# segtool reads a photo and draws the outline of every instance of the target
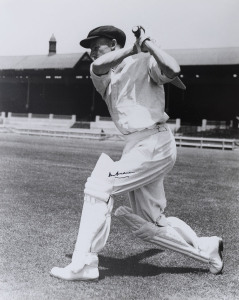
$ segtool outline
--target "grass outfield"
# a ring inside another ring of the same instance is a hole
[[[100,279],[97,283],[77,282],[66,282],[49,276],[50,269],[54,266],[64,266],[70,262],[69,257],[72,253],[78,229],[82,206],[82,196],[85,180],[90,174],[101,152],[106,152],[115,160],[119,159],[123,145],[121,142],[75,140],[71,139],[23,136],[3,133],[0,136],[0,232],[0,300],[28,300],[115,299],[161,299],[211,299],[239,299],[239,239],[239,208],[238,204],[239,150],[231,151],[179,148],[177,162],[173,170],[165,179],[165,187],[168,203],[166,215],[180,217],[193,227],[199,235],[218,235],[223,237],[225,242],[225,266],[223,275],[216,276],[209,273],[206,265],[172,251],[164,251],[152,245],[144,243],[133,237],[126,227],[113,216],[111,232],[108,242],[100,255]],[[114,211],[119,205],[127,205],[127,197],[123,195],[116,198]]]

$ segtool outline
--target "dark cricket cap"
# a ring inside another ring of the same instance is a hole
[[[113,26],[107,25],[105,26],[101,26],[94,29],[90,31],[86,39],[84,39],[80,41],[80,45],[85,48],[90,48],[90,44],[92,40],[101,37],[105,37],[111,39],[116,39],[117,43],[123,47],[124,47],[126,40],[126,36],[124,32],[118,28],[117,28]]]

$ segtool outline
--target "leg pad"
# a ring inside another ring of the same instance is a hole
[[[108,156],[105,154],[101,154],[101,155],[91,175],[87,180],[86,184],[85,185],[84,193],[87,195],[106,202],[108,201],[113,189],[113,179],[109,177],[109,173],[112,169],[113,163],[114,163],[112,159]]]
[[[116,210],[115,215],[124,223],[129,227],[136,236],[148,242],[155,244],[164,248],[173,250],[191,257],[203,262],[209,263],[209,257],[207,253],[202,251],[201,250],[190,245],[174,228],[169,225],[163,227],[159,227],[154,224],[147,221],[136,215],[131,213],[131,208],[121,207]]]

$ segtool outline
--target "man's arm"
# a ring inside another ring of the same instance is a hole
[[[123,61],[123,59],[136,53],[137,53],[135,47],[131,47],[129,48],[125,48],[109,52],[101,56],[94,61],[92,65],[92,69],[94,73],[95,74],[99,76],[104,74],[108,73],[110,69],[116,66]]]
[[[155,59],[159,67],[162,71],[167,77],[172,79],[176,77],[180,72],[180,67],[174,58],[172,57],[163,50],[156,45],[153,41],[149,40],[145,40],[142,44],[142,47],[143,51],[148,51]]]

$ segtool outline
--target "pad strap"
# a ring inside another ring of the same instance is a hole
[[[113,187],[112,184],[108,178],[103,180],[92,176],[88,178],[86,183],[85,186],[84,193],[89,196],[94,197],[102,201],[107,202],[112,192]]]

